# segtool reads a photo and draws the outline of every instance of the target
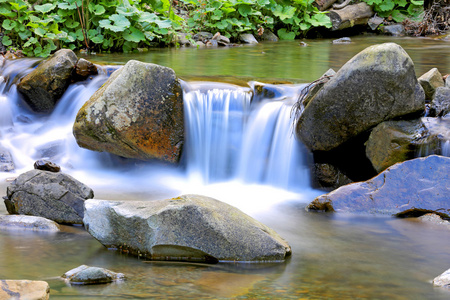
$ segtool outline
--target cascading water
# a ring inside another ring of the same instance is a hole
[[[185,173],[178,168],[142,163],[136,172],[129,163],[126,171],[118,166],[118,159],[106,153],[99,153],[80,148],[73,137],[72,128],[75,117],[79,109],[106,80],[107,76],[99,75],[84,82],[72,84],[59,101],[53,112],[46,116],[31,112],[21,98],[12,82],[32,70],[35,60],[21,60],[5,67],[3,74],[8,80],[3,86],[3,95],[0,99],[2,117],[0,125],[2,146],[11,152],[16,168],[15,175],[30,169],[36,159],[48,159],[62,166],[64,170],[90,185],[96,186],[119,185],[125,190],[154,191],[166,188],[175,190],[179,193],[199,193],[215,197],[242,207],[241,197],[257,197],[270,203],[275,200],[299,199],[298,191],[310,190],[307,167],[304,161],[305,152],[293,136],[292,122],[289,117],[292,104],[297,98],[301,85],[277,87],[278,92],[270,97],[257,96],[252,98],[254,89],[216,83],[183,83],[184,93],[186,128],[186,140],[184,158],[186,165]],[[10,172],[2,175],[10,177]]]

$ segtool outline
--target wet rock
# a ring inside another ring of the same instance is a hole
[[[261,36],[261,39],[262,41],[277,42],[279,41],[279,39],[271,30],[267,29],[266,28]]]
[[[157,159],[172,163],[177,163],[180,157],[184,138],[184,126],[183,105],[181,85],[172,69],[157,65],[130,60],[124,67],[114,72],[104,85],[87,101],[77,114],[73,130],[74,135],[79,146],[90,150],[110,152],[119,156],[144,160]]]
[[[188,33],[177,33],[176,38],[176,43],[177,43],[181,46],[190,46],[191,44],[190,40],[188,38]]]
[[[197,195],[184,195],[176,198],[158,201],[111,201],[91,200],[85,201],[85,214],[84,223],[87,231],[108,248],[115,248],[154,260],[172,260],[213,262],[222,261],[275,261],[284,260],[291,252],[290,246],[276,233],[271,229],[229,205],[208,197]]]
[[[372,179],[362,182],[353,183],[342,187],[327,194],[318,197],[306,207],[310,210],[345,212],[400,215],[405,216],[418,216],[428,213],[435,213],[445,217],[450,216],[450,204],[448,200],[450,181],[448,174],[450,166],[450,158],[435,155],[422,158],[418,158],[393,165]]]
[[[106,269],[97,267],[93,267],[85,265],[80,266],[71,270],[62,275],[62,277],[72,284],[101,284],[110,283],[114,281],[122,280],[126,277],[121,273],[116,273]]]
[[[333,44],[347,44],[351,43],[351,38],[347,37],[343,37],[332,41]]]
[[[433,98],[430,105],[429,116],[434,117],[438,117],[444,116],[449,113],[450,113],[450,88],[448,87],[438,87],[435,92]]]
[[[383,33],[394,36],[404,36],[405,34],[405,29],[403,25],[401,24],[396,24],[392,25],[389,25],[383,26],[381,30],[382,30]]]
[[[217,44],[221,46],[227,46],[231,44],[230,39],[225,36],[221,35],[220,33],[216,33],[212,39],[211,38],[210,42],[215,40],[216,42],[217,40]]]
[[[0,299],[18,299],[41,300],[45,300],[49,299],[50,287],[48,283],[44,281],[18,280],[0,280]]]
[[[89,76],[96,75],[98,74],[98,70],[95,64],[83,58],[79,58],[77,62],[75,69],[74,79],[75,81],[79,81],[86,80]]]
[[[353,181],[340,171],[337,167],[327,163],[316,163],[314,166],[314,178],[316,182],[317,187],[323,188],[327,188],[336,189],[339,187],[352,183]]]
[[[437,277],[433,279],[433,285],[436,286],[441,287],[450,288],[450,269],[449,269]]]
[[[354,137],[387,120],[404,115],[423,112],[425,104],[424,93],[416,78],[412,60],[408,55],[399,45],[392,43],[387,43],[369,47],[358,54],[348,62],[331,78],[308,104],[296,124],[296,134],[305,144],[308,148],[314,151],[328,151],[335,148]]]
[[[34,169],[52,172],[60,172],[61,170],[60,166],[50,161],[46,160],[37,160],[34,164]]]
[[[60,227],[55,221],[49,220],[45,218],[32,216],[14,215],[0,215],[0,228],[8,228],[13,229],[15,228],[20,229],[24,229],[38,231],[51,231],[55,232],[60,231]]]
[[[15,165],[14,164],[13,159],[10,153],[6,148],[0,147],[0,171],[3,172],[7,172],[11,171],[15,169]]]
[[[307,94],[304,99],[303,102],[303,106],[305,107],[323,87],[336,73],[333,69],[330,68],[330,69],[321,76],[319,80],[311,84],[313,85],[308,88]]]
[[[382,24],[384,20],[385,19],[378,16],[374,15],[376,16],[374,16],[368,20],[368,24],[371,29],[372,30],[376,30],[380,24]]]
[[[214,35],[212,33],[208,32],[199,32],[193,36],[193,39],[196,41],[200,41],[205,43],[213,38]]]
[[[420,83],[424,90],[426,99],[430,100],[433,99],[433,96],[435,92],[438,87],[444,87],[445,84],[442,77],[441,73],[439,72],[437,68],[434,68],[429,71],[418,78],[419,83]]]
[[[7,210],[11,214],[38,216],[52,220],[58,223],[71,224],[81,224],[84,216],[84,201],[93,197],[93,191],[87,186],[70,176],[61,172],[57,173],[39,170],[32,170],[20,175],[7,188],[7,196],[4,197]]]
[[[429,224],[436,225],[446,228],[450,230],[450,222],[443,219],[442,218],[442,217],[436,214],[430,213],[423,215],[417,219],[421,220],[419,221]]]
[[[258,42],[254,36],[252,34],[244,33],[239,35],[239,39],[242,43],[249,44],[258,44]]]
[[[373,129],[366,144],[366,154],[376,171],[380,172],[396,163],[415,158],[418,156],[426,156],[432,154],[442,154],[442,146],[445,141],[450,140],[450,120],[444,120],[436,118],[423,118],[414,120],[388,121],[382,123]]]
[[[56,103],[66,90],[71,80],[74,69],[78,60],[77,57],[73,51],[68,49],[63,49],[58,51],[51,57],[47,60],[39,64],[37,68],[23,78],[22,79],[17,86],[18,91],[23,95],[26,101],[35,112],[51,112],[53,109]]]

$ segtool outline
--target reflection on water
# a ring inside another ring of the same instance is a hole
[[[51,286],[51,299],[142,299],[156,298],[173,299],[216,299],[220,298],[269,299],[449,299],[450,291],[432,287],[430,281],[449,267],[450,255],[450,231],[428,226],[413,220],[354,216],[311,214],[304,211],[304,205],[286,202],[270,212],[253,216],[275,229],[290,242],[294,254],[285,264],[225,264],[209,265],[190,263],[164,262],[149,262],[107,250],[80,228],[69,228],[70,232],[54,234],[31,233],[23,231],[0,232],[0,278],[47,280]],[[127,281],[115,284],[79,287],[67,285],[56,277],[69,270],[82,264],[104,267],[127,275]]]
[[[415,65],[416,73],[420,76],[436,66],[443,74],[450,73],[450,42],[436,39],[426,38],[392,37],[382,36],[359,36],[351,38],[352,44],[332,44],[330,39],[304,40],[311,46],[301,47],[298,41],[281,41],[277,43],[261,43],[256,45],[239,47],[214,49],[210,48],[191,48],[152,50],[146,53],[126,55],[117,54],[97,55],[88,57],[88,59],[99,62],[123,64],[131,58],[145,62],[160,64],[174,69],[178,75],[185,79],[189,79],[201,77],[223,77],[222,80],[232,80],[226,77],[239,77],[248,80],[262,79],[271,80],[281,79],[299,82],[310,82],[318,78],[330,68],[337,70],[358,52],[371,45],[387,42],[395,42],[402,46],[411,57]]]

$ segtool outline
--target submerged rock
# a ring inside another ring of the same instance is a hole
[[[426,156],[432,154],[442,154],[442,145],[448,140],[450,140],[450,120],[446,120],[438,118],[423,118],[414,120],[387,121],[380,124],[373,129],[366,144],[366,154],[376,171],[380,172],[396,163],[415,158],[418,156]]]
[[[23,78],[22,79],[17,86],[18,91],[25,96],[25,99],[34,111],[47,113],[52,111],[56,103],[66,90],[69,85],[78,59],[76,55],[72,50],[66,49],[61,49],[47,60],[39,64],[37,68]]]
[[[419,158],[395,164],[370,180],[349,184],[327,194],[318,197],[306,207],[310,210],[330,211],[397,215],[402,216],[419,216],[431,212],[444,216],[450,216],[450,204],[449,200],[450,188],[450,178],[448,174],[450,167],[450,157],[432,155],[424,158]]]
[[[121,273],[116,273],[106,269],[97,267],[93,267],[85,265],[80,266],[71,270],[62,275],[62,277],[72,284],[101,284],[110,283],[114,281],[122,280],[126,277]]]
[[[38,216],[52,220],[58,223],[73,224],[81,224],[84,216],[84,209],[83,205],[85,200],[93,197],[93,191],[87,186],[70,176],[60,172],[56,173],[39,170],[32,170],[20,175],[7,188],[7,196],[4,197],[7,210],[11,214],[16,214]]]
[[[49,220],[45,218],[32,216],[14,215],[0,215],[0,228],[11,228],[24,229],[38,231],[60,231],[60,227],[55,221]]]
[[[234,261],[238,262],[251,261],[278,261],[283,260],[292,253],[290,247],[276,232],[233,207],[229,205],[208,197],[197,195],[185,195],[176,198],[158,201],[111,201],[91,200],[85,201],[85,212],[84,223],[87,230],[91,234],[105,246],[109,248],[115,248],[154,260],[173,260],[215,262],[220,261]]]
[[[130,60],[124,67],[114,72],[104,85],[87,101],[77,114],[73,132],[79,146],[92,150],[109,152],[124,157],[144,160],[159,159],[167,162],[176,163],[180,158],[184,137],[184,126],[183,105],[181,85],[172,69],[157,65]]]
[[[358,54],[345,64],[323,87],[309,103],[300,117],[296,126],[296,134],[305,144],[308,148],[314,151],[320,150],[327,151],[337,147],[346,141],[360,134],[382,122],[393,118],[409,114],[423,112],[425,103],[424,93],[416,78],[412,60],[408,55],[399,45],[392,43],[370,46]]]
[[[48,283],[44,281],[20,280],[0,280],[0,299],[20,299],[45,300],[49,299],[50,287]]]

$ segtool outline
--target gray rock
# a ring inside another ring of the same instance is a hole
[[[332,69],[331,68],[321,76],[319,80],[313,83],[309,87],[306,95],[304,98],[303,102],[303,106],[306,107],[307,105],[314,97],[332,77],[336,75],[336,72]]]
[[[447,173],[450,168],[450,158],[435,155],[419,158],[395,164],[370,180],[349,184],[327,194],[319,196],[306,207],[310,210],[380,214],[388,214],[402,216],[417,216],[432,212],[448,218],[450,214],[450,204],[448,195],[450,195],[450,178]]]
[[[450,88],[450,76],[447,76],[445,80],[445,87]]]
[[[351,38],[347,37],[343,37],[332,41],[333,44],[347,44],[351,43]]]
[[[418,78],[419,83],[420,83],[424,90],[426,99],[430,100],[433,99],[433,96],[435,92],[438,87],[444,87],[445,84],[443,78],[441,74],[438,70],[437,68],[434,68],[429,71]]]
[[[384,20],[385,19],[378,16],[374,15],[376,16],[374,16],[368,20],[368,24],[371,29],[372,30],[376,30],[380,24],[382,24]]]
[[[14,299],[45,300],[49,299],[50,287],[48,283],[44,281],[18,280],[0,280],[0,299]]]
[[[21,80],[17,86],[18,91],[25,97],[25,99],[34,111],[39,112],[51,112],[53,109],[56,103],[66,90],[70,83],[74,69],[78,60],[76,55],[72,50],[66,49],[61,49],[47,60],[39,64],[37,68],[23,78]]]
[[[314,179],[316,182],[318,187],[323,188],[329,188],[336,189],[344,185],[354,182],[344,174],[335,166],[331,164],[327,163],[314,163]]]
[[[158,201],[111,201],[91,200],[85,201],[85,212],[84,223],[87,231],[108,248],[117,248],[132,254],[155,260],[173,260],[214,262],[221,261],[280,261],[285,259],[291,252],[290,246],[276,233],[271,229],[229,205],[208,197],[197,195],[185,195],[176,198]]]
[[[177,33],[176,37],[176,41],[179,45],[184,46],[190,46],[191,44],[190,40],[188,38],[188,33]]]
[[[38,231],[60,231],[60,227],[55,221],[49,220],[45,218],[32,216],[14,215],[0,215],[0,228],[23,229]]]
[[[449,269],[437,277],[433,279],[433,285],[436,286],[441,287],[450,288],[450,269]]]
[[[86,199],[93,198],[93,191],[87,186],[70,176],[61,172],[57,173],[39,170],[32,170],[20,175],[7,188],[7,196],[4,198],[7,209],[10,214],[16,214],[38,216],[52,220],[58,223],[73,224],[81,224],[84,216],[84,208],[83,204]]]
[[[405,29],[403,25],[401,24],[396,24],[392,25],[387,25],[382,27],[382,32],[393,36],[401,36],[405,35]]]
[[[442,146],[445,141],[450,140],[450,120],[445,120],[437,118],[423,118],[415,120],[387,121],[380,124],[373,129],[366,144],[366,154],[376,171],[380,172],[396,163],[415,158],[418,156],[426,156],[432,154],[442,154]]]
[[[10,153],[6,148],[0,147],[0,171],[3,172],[7,172],[11,171],[15,169],[15,166],[12,157]]]
[[[417,219],[421,221],[421,222],[433,225],[436,225],[440,227],[441,228],[446,228],[450,230],[450,222],[443,219],[442,218],[442,217],[436,214],[430,213],[423,215]]]
[[[47,171],[52,172],[60,172],[61,170],[60,166],[50,161],[44,160],[39,160],[34,163],[34,169]]]
[[[308,104],[296,124],[296,134],[305,144],[308,148],[314,151],[319,150],[327,151],[335,148],[352,138],[362,133],[384,121],[404,115],[423,112],[425,104],[424,93],[416,78],[412,60],[408,55],[399,45],[392,43],[387,43],[369,47],[358,54],[349,61],[331,78]]]
[[[114,281],[117,281],[125,279],[124,274],[120,273],[116,273],[106,269],[97,267],[93,267],[85,265],[82,265],[78,267],[69,271],[62,275],[62,277],[72,284],[101,284],[110,283]]]
[[[214,35],[212,33],[208,32],[199,32],[193,36],[193,39],[196,41],[200,41],[204,43],[205,43],[213,38]]]
[[[83,58],[79,58],[77,62],[75,69],[75,72],[73,78],[78,81],[79,80],[84,80],[88,78],[89,76],[96,75],[98,74],[98,70],[96,65],[89,61]]]
[[[104,85],[98,90],[93,95],[77,114],[73,132],[79,146],[92,150],[109,152],[124,157],[145,160],[157,159],[168,162],[175,163],[179,160],[184,139],[184,121],[182,92],[180,83],[173,70],[162,66],[130,60],[124,67],[114,72]]]
[[[258,44],[258,42],[255,37],[251,34],[247,33],[244,33],[239,35],[239,39],[242,43],[249,44]]]
[[[277,42],[279,41],[279,39],[271,30],[267,29],[266,28],[261,36],[261,39],[262,41]]]
[[[431,102],[429,114],[431,116],[444,116],[450,113],[450,88],[446,87],[438,87],[435,92],[433,98]]]

